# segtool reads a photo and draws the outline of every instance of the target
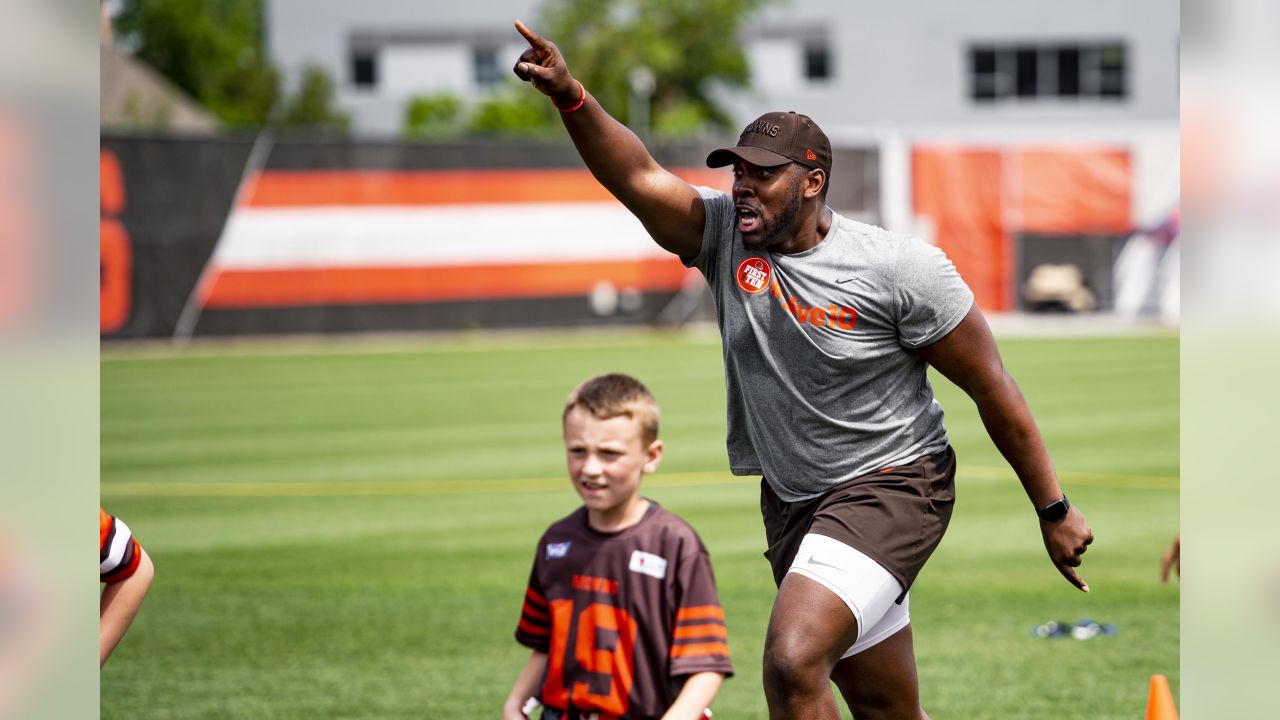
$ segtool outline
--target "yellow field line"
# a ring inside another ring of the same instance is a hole
[[[659,330],[628,328],[594,328],[590,330],[486,330],[482,335],[467,331],[413,331],[372,334],[363,333],[322,335],[282,336],[264,339],[220,337],[195,338],[189,345],[176,346],[169,340],[137,340],[124,344],[105,346],[100,353],[100,363],[142,360],[181,360],[191,358],[220,358],[373,355],[410,353],[417,354],[459,354],[514,350],[549,350],[626,347],[667,342],[697,346],[719,344],[720,338],[714,324],[707,323],[678,330]]]
[[[569,489],[569,480],[564,477],[551,478],[512,478],[457,481],[407,481],[358,483],[346,482],[283,482],[279,483],[245,482],[172,483],[160,482],[120,482],[102,483],[102,495],[135,496],[332,496],[476,494],[531,491],[540,492]],[[742,478],[733,477],[722,472],[665,473],[644,480],[646,486],[673,486],[718,485],[742,482]]]
[[[1180,487],[1180,479],[1175,476],[1163,476],[1116,474],[1064,471],[1058,472],[1060,482],[1065,485],[1083,485],[1133,489],[1144,489],[1177,491]],[[987,480],[991,479],[1016,481],[1016,476],[1010,467],[970,466],[961,464],[958,472],[961,478],[969,477]]]
[[[318,496],[413,496],[559,491],[568,489],[569,483],[566,477],[516,478],[451,481],[341,482],[196,482],[192,483],[154,482],[102,482],[100,491],[103,496],[161,497],[259,497]],[[1175,491],[1180,488],[1177,477],[1061,472],[1060,477],[1064,484]],[[737,477],[721,471],[666,473],[646,478],[644,484],[651,487],[706,486],[758,483],[756,477]],[[1006,467],[961,466],[960,478],[1014,480],[1013,472]]]

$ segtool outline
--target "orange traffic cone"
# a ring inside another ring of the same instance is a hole
[[[1146,720],[1178,720],[1178,714],[1168,682],[1167,677],[1161,674],[1153,675],[1150,681],[1146,715]]]

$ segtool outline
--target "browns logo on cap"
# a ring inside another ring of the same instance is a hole
[[[832,156],[830,142],[825,134],[810,117],[792,112],[771,112],[765,114],[745,127],[735,147],[717,149],[708,155],[706,162],[708,167],[721,167],[731,165],[736,157],[759,167],[772,167],[793,162],[813,168],[820,169],[830,175]]]

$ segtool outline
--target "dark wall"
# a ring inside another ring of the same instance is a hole
[[[103,197],[102,299],[104,308],[101,336],[106,339],[171,336],[180,314],[214,248],[232,204],[252,143],[244,140],[105,136],[101,137]],[[122,194],[109,199],[118,178]],[[112,165],[119,168],[119,178],[113,177]],[[123,243],[118,239],[122,225]]]

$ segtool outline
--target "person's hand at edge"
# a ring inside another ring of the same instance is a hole
[[[1161,566],[1161,580],[1162,584],[1166,584],[1169,578],[1171,568],[1180,578],[1180,534],[1175,536],[1173,543],[1167,552],[1163,555]]]

